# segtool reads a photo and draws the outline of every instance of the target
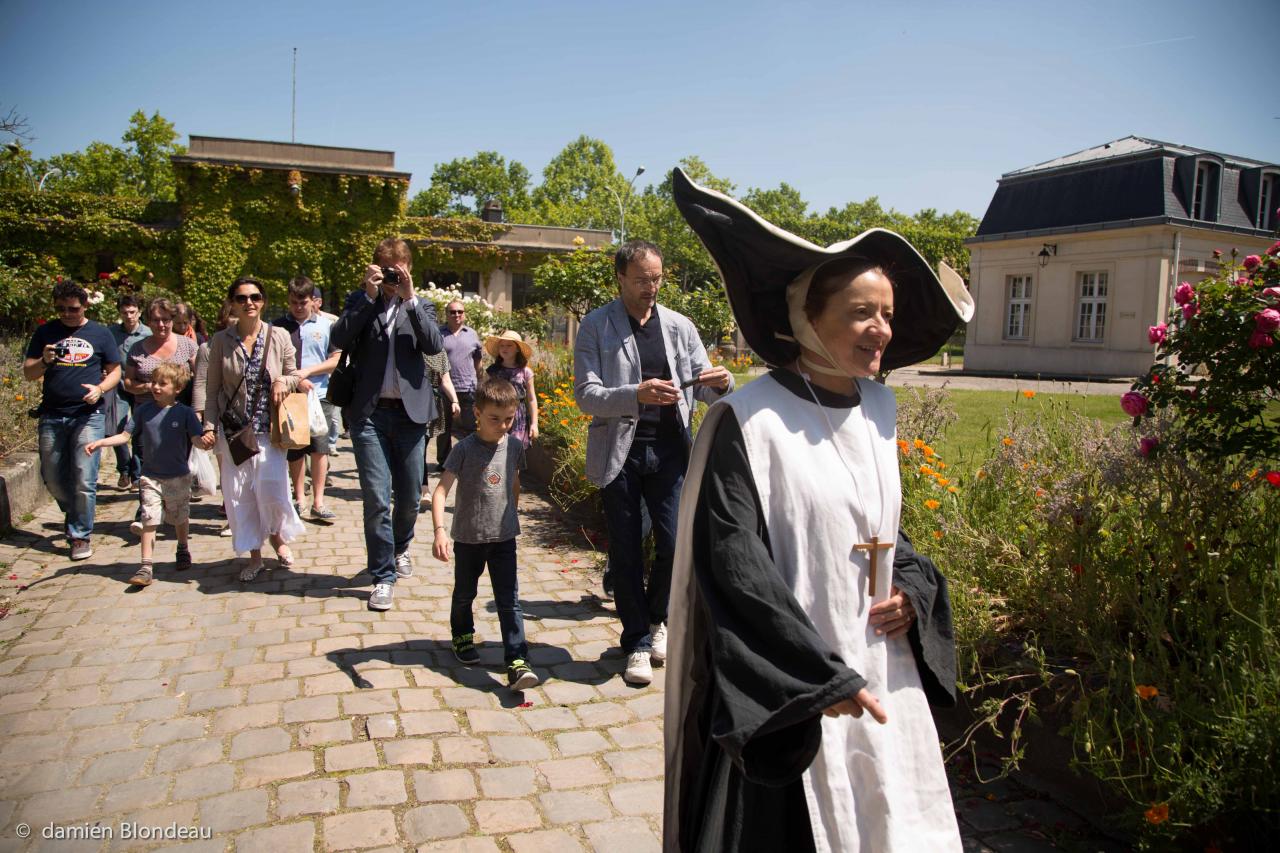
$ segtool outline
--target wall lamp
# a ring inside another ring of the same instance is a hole
[[[1038,254],[1039,262],[1039,266],[1042,268],[1046,267],[1051,257],[1056,256],[1058,247],[1057,244],[1049,244],[1045,243]]]

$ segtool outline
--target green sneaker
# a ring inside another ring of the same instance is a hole
[[[536,686],[539,682],[539,678],[523,659],[515,659],[508,667],[508,684],[514,691],[522,691]]]
[[[474,644],[474,634],[470,633],[453,637],[452,641],[452,645],[455,656],[460,662],[467,664],[474,664],[479,662],[480,658],[477,650]]]

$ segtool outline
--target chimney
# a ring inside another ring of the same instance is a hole
[[[497,199],[488,201],[484,206],[481,215],[482,220],[486,222],[500,223],[504,220],[502,204]]]

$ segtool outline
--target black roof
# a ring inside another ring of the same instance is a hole
[[[1269,234],[1259,226],[1261,181],[1265,175],[1280,174],[1280,165],[1136,137],[1126,138],[1004,174],[972,242],[981,242],[1000,236],[1055,233],[1167,223],[1220,230]],[[1199,220],[1192,217],[1192,202],[1198,165],[1204,161],[1212,165],[1215,210],[1204,212]],[[1280,201],[1273,195],[1269,203],[1273,209]]]

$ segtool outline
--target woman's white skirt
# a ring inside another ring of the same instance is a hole
[[[237,467],[232,460],[225,439],[220,430],[217,443],[220,465],[221,485],[235,552],[241,554],[260,549],[271,534],[279,534],[287,544],[303,533],[305,529],[292,503],[291,486],[285,452],[271,444],[267,434],[257,434],[260,452]]]

